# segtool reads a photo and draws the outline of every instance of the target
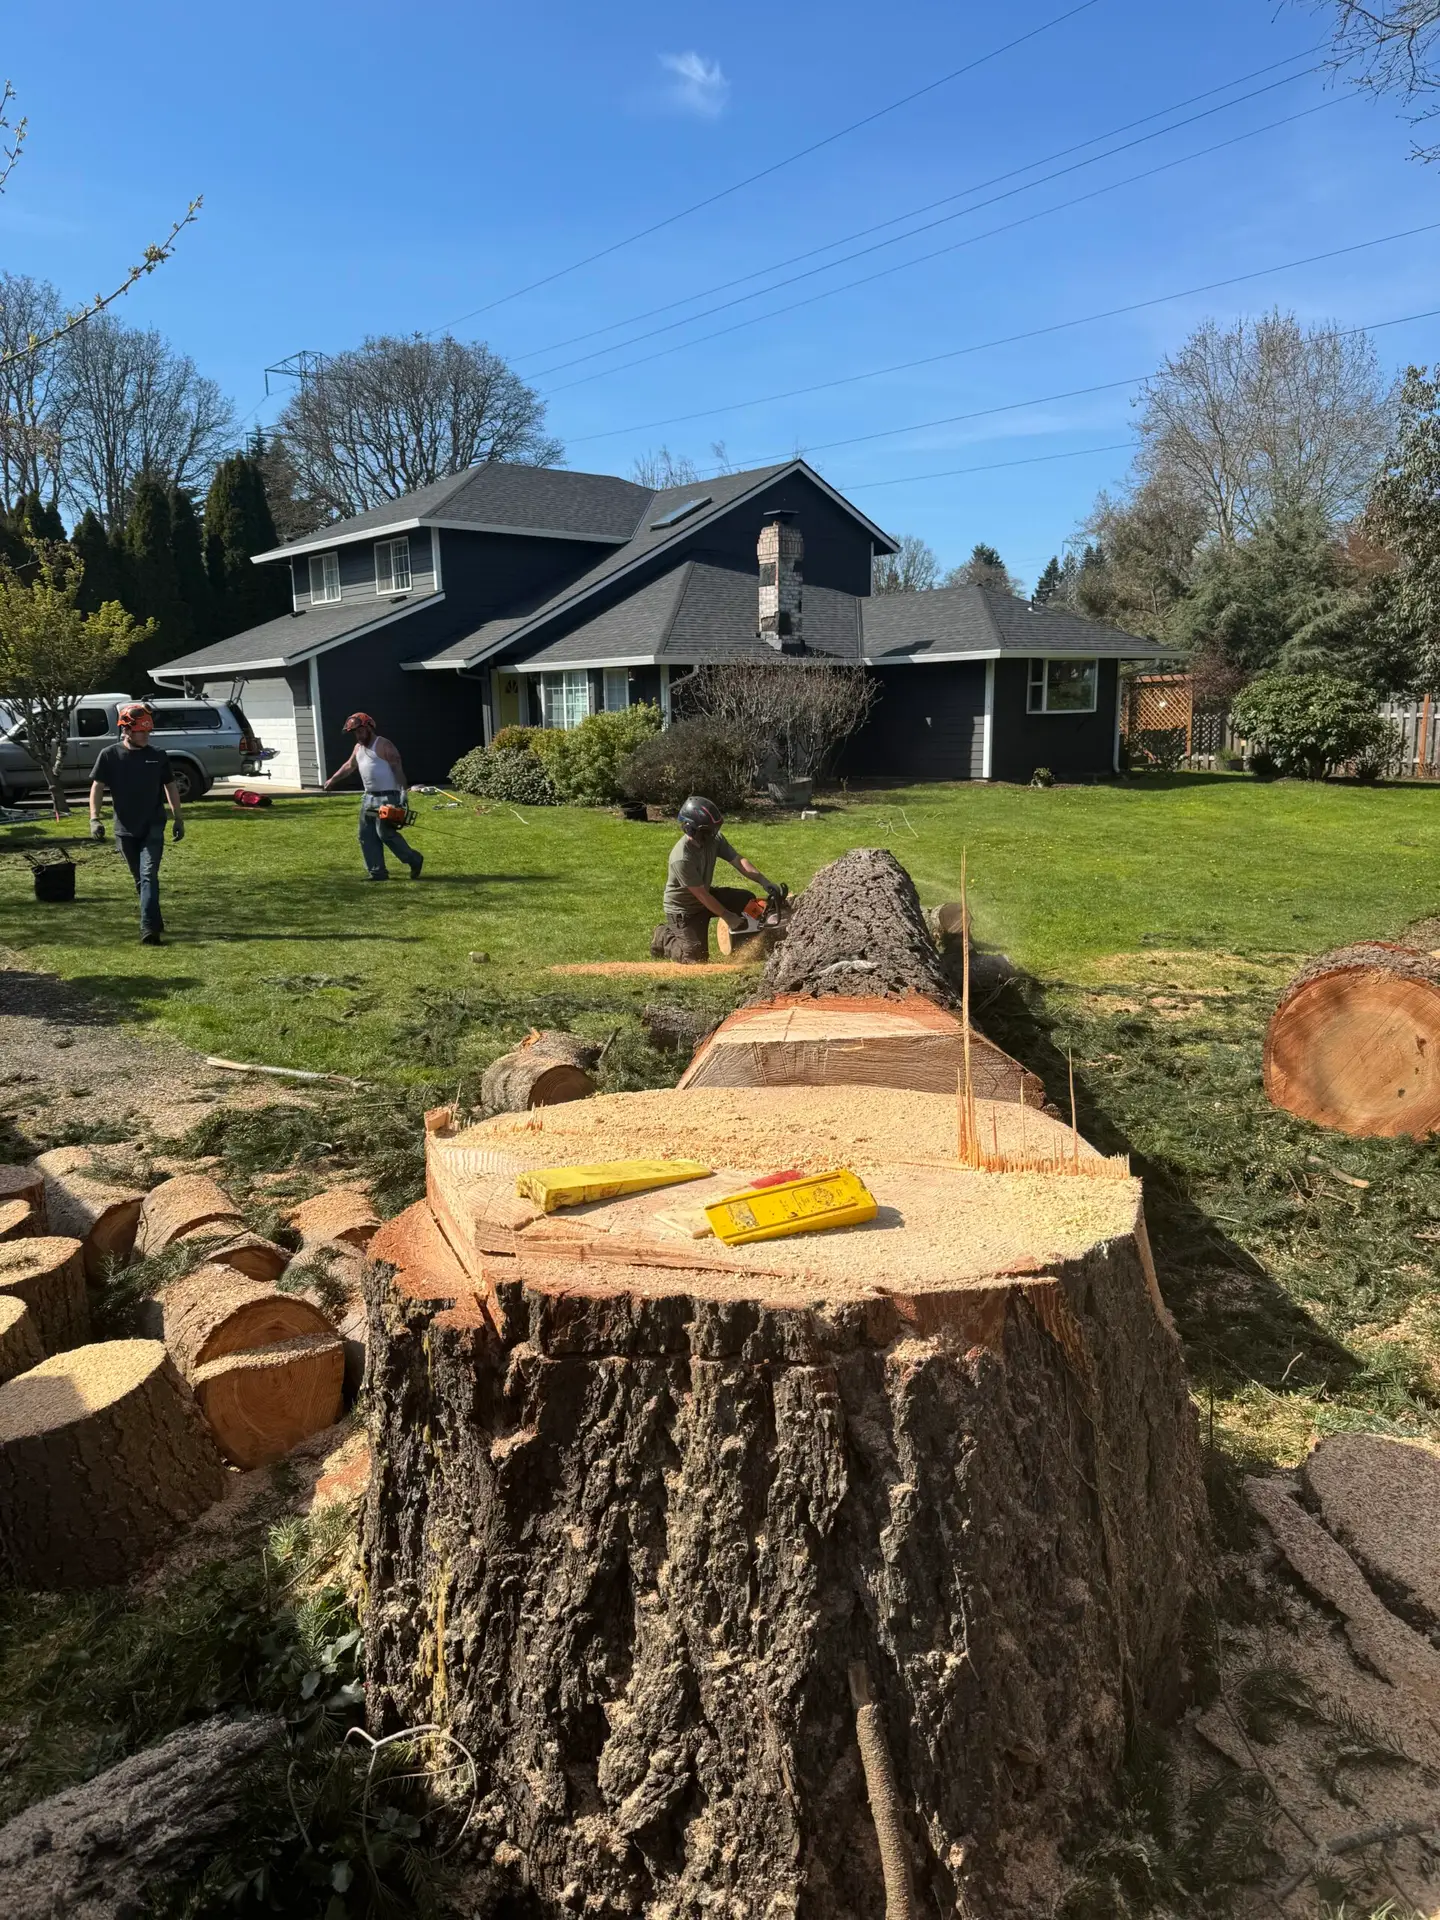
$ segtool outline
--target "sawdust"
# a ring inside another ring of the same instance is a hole
[[[1076,971],[1077,985],[1098,986],[1111,983],[1153,990],[1169,990],[1212,997],[1239,990],[1282,983],[1291,977],[1303,954],[1268,954],[1254,958],[1201,949],[1156,949],[1112,953],[1081,962]]]
[[[0,1388],[0,1446],[19,1438],[57,1430],[118,1402],[137,1389],[165,1363],[165,1350],[160,1342],[134,1339],[97,1343],[58,1353]]]
[[[742,952],[728,958],[722,957],[703,963],[691,963],[671,961],[619,961],[584,963],[561,963],[552,965],[547,971],[557,975],[570,976],[684,978],[703,977],[707,971],[736,971],[759,962],[760,954],[748,955]]]

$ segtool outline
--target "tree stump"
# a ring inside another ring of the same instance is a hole
[[[103,1279],[108,1262],[127,1259],[133,1248],[144,1194],[108,1176],[86,1147],[62,1147],[39,1155],[34,1164],[44,1175],[47,1222],[51,1234],[73,1237],[83,1243],[86,1275],[95,1283]]]
[[[812,1914],[830,1920],[875,1920],[908,1865],[921,1911],[1031,1920],[1026,1848],[1045,1856],[1118,1771],[1133,1713],[1173,1714],[1184,1692],[1187,1611],[1203,1573],[1197,1439],[1177,1342],[1158,1295],[1134,1179],[971,1172],[956,1166],[954,1096],[799,1087],[619,1095],[427,1136],[429,1212],[442,1235],[432,1276],[421,1222],[387,1224],[370,1274],[372,1474],[364,1525],[371,1732],[437,1720],[473,1751],[486,1789],[477,1819],[496,1862],[518,1862],[535,1912]],[[656,1218],[682,1194],[695,1205],[776,1166],[844,1166],[863,1175],[880,1205],[870,1225],[734,1248],[676,1239]],[[515,1166],[608,1160],[661,1151],[712,1166],[713,1178],[526,1221],[513,1207]],[[981,1125],[1002,1142],[1069,1131],[1013,1102],[981,1107]],[[850,1685],[856,1665],[868,1678],[860,1735]]]
[[[43,1170],[34,1165],[0,1164],[0,1205],[22,1200],[27,1203],[34,1217],[33,1233],[43,1234],[48,1231],[45,1201],[45,1178]]]
[[[530,1034],[520,1047],[500,1056],[483,1072],[481,1088],[482,1103],[490,1112],[516,1112],[588,1098],[596,1091],[590,1072],[600,1056],[601,1044],[559,1031],[539,1031]]]
[[[35,1326],[34,1320],[25,1302],[13,1295],[0,1293],[0,1384],[37,1365],[46,1357]]]
[[[164,1296],[165,1345],[193,1390],[221,1452],[235,1465],[248,1468],[281,1458],[305,1437],[334,1423],[342,1408],[344,1349],[325,1313],[301,1295],[280,1293],[246,1280],[228,1268],[210,1266],[168,1288]]]
[[[1312,961],[1291,980],[1271,1018],[1264,1043],[1264,1085],[1272,1103],[1318,1125],[1361,1137],[1427,1136],[1440,1128],[1440,961],[1417,950],[1371,943],[1334,950]]]
[[[82,1243],[69,1237],[34,1236],[0,1245],[0,1295],[19,1300],[28,1306],[36,1335],[45,1354],[52,1355],[88,1342],[90,1335],[90,1314]]]
[[[33,1211],[28,1201],[21,1199],[0,1200],[0,1243],[30,1237],[40,1231]]]
[[[122,1581],[137,1571],[155,1550],[225,1491],[224,1470],[187,1388],[158,1341],[124,1340],[82,1346],[54,1356],[0,1387],[0,1558],[11,1583],[35,1587],[90,1587]]]

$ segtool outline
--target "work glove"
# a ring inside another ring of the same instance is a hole
[[[184,838],[185,830],[183,819],[175,819],[172,824],[172,840],[177,843]]]
[[[106,831],[103,820],[99,818],[91,818],[89,825],[89,834],[91,839],[97,841],[104,841]]]
[[[752,925],[744,914],[734,914],[727,917],[727,924],[731,932],[740,933],[750,931]]]

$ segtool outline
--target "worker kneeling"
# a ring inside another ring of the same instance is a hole
[[[684,833],[670,853],[663,902],[666,924],[656,928],[650,945],[653,957],[684,962],[704,962],[708,957],[709,922],[717,917],[739,934],[750,928],[743,911],[753,895],[747,890],[725,887],[714,889],[711,884],[717,859],[723,859],[772,897],[782,891],[737,851],[720,832],[724,817],[712,801],[700,796],[690,796],[677,814]]]

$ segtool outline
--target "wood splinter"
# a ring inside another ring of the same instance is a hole
[[[915,1920],[916,1911],[911,1863],[900,1810],[898,1789],[879,1706],[874,1702],[868,1670],[864,1662],[853,1662],[848,1669],[849,1688],[856,1711],[856,1734],[881,1858],[885,1889],[885,1920]]]

